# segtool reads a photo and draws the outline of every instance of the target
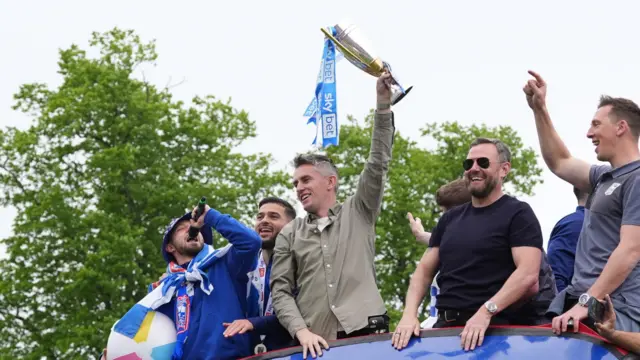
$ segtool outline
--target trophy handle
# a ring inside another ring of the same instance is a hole
[[[413,86],[411,86],[405,90],[404,93],[398,89],[397,91],[393,91],[392,89],[392,105],[395,105],[407,95],[412,90]]]

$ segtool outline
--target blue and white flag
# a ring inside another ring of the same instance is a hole
[[[127,312],[114,326],[113,331],[133,339],[139,331],[147,314],[172,301],[172,297],[176,296],[175,316],[177,335],[177,340],[174,352],[174,358],[180,359],[182,355],[182,348],[187,337],[190,312],[190,305],[194,292],[194,284],[200,283],[200,289],[208,296],[213,290],[213,285],[208,278],[206,270],[216,261],[224,256],[231,248],[232,244],[216,250],[210,245],[205,244],[204,247],[185,269],[172,262],[167,267],[167,277],[161,280],[158,285],[150,284],[150,292]]]
[[[315,115],[315,112],[317,108],[317,97],[313,97],[310,102],[304,113],[303,117],[311,117]],[[341,51],[337,51],[335,54],[335,62],[336,64],[341,60],[345,57],[344,56]],[[321,83],[322,81],[323,65],[322,67],[323,61],[321,61],[321,66],[320,70],[318,74],[318,78],[317,83]]]
[[[335,44],[328,38],[325,38],[322,60],[315,91],[315,97],[308,106],[304,114],[305,117],[310,117],[306,124],[312,123],[320,128],[320,133],[322,137],[321,147],[325,148],[339,143],[339,125],[337,115],[336,76],[336,63],[339,59],[336,54]],[[334,27],[328,28],[334,37],[336,35],[336,31]],[[316,137],[313,142],[314,145],[318,145],[317,132]]]

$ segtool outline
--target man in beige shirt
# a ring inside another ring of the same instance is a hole
[[[384,74],[377,80],[377,106],[369,158],[360,177],[356,192],[342,204],[337,203],[338,175],[336,167],[328,157],[321,155],[300,155],[293,160],[295,169],[293,181],[299,199],[308,215],[303,218],[297,218],[283,228],[276,243],[271,276],[272,300],[278,320],[303,347],[303,357],[309,351],[314,358],[322,353],[321,344],[328,350],[327,340],[363,335],[378,332],[388,332],[389,323],[384,304],[376,284],[374,261],[375,253],[375,223],[380,211],[395,129],[391,110],[390,75]],[[293,296],[296,288],[299,295]]]

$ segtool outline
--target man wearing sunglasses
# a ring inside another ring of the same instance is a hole
[[[623,331],[640,332],[640,154],[639,144],[640,128],[640,106],[628,99],[602,96],[586,135],[593,143],[598,160],[610,163],[606,165],[593,165],[573,157],[555,130],[546,105],[547,84],[538,73],[528,71],[532,77],[523,88],[528,104],[533,111],[543,159],[549,168],[555,175],[590,194],[585,205],[584,223],[577,244],[572,282],[556,298],[549,309],[550,313],[559,315],[552,320],[553,329],[556,334],[566,332],[570,321],[574,323],[573,330],[578,331],[577,322],[584,321],[590,326],[595,326],[588,319],[588,305],[592,297],[602,301],[608,293],[616,311],[616,328]]]
[[[402,319],[395,331],[391,345],[398,349],[406,347],[412,334],[419,335],[418,308],[436,271],[441,270],[438,278],[440,293],[437,300],[438,319],[433,328],[465,326],[461,334],[461,345],[466,351],[482,345],[485,331],[490,324],[501,325],[531,325],[529,314],[521,314],[518,310],[522,304],[538,293],[543,240],[540,225],[531,207],[526,203],[503,193],[503,182],[511,168],[511,154],[507,146],[499,140],[478,138],[471,145],[467,158],[463,163],[465,183],[472,197],[470,202],[451,209],[443,214],[431,235],[429,246],[412,277],[407,295]]]

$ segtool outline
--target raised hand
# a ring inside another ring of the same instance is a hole
[[[210,209],[209,205],[205,205],[205,209],[201,216],[195,222],[194,220],[198,207],[197,205],[192,211],[192,218],[190,221],[191,225],[200,228],[204,225],[204,222],[206,215]]]
[[[543,110],[546,106],[546,101],[547,85],[543,78],[537,73],[533,71],[529,70],[528,73],[535,78],[528,80],[523,89],[526,96],[527,101],[531,109],[536,110]]]
[[[425,231],[420,219],[421,218],[414,218],[411,212],[407,213],[407,217],[409,221],[411,230],[413,235],[415,236],[416,240],[427,245],[428,245],[431,234]]]
[[[380,76],[377,81],[376,86],[377,98],[377,102],[381,104],[391,104],[391,85],[393,81],[390,72],[386,72]]]

